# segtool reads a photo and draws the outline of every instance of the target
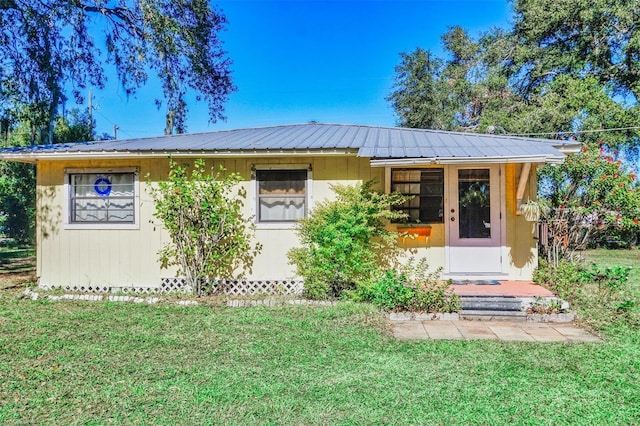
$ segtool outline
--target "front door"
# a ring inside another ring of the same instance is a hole
[[[503,204],[500,165],[470,167],[466,166],[450,166],[448,176],[448,200],[445,218],[448,230],[446,239],[447,253],[447,261],[446,276],[452,278],[466,278],[470,279],[489,278],[504,278],[502,260],[502,245],[503,223],[502,218]]]

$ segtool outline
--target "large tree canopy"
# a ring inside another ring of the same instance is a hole
[[[514,25],[507,29],[495,29],[474,39],[462,27],[451,28],[442,38],[446,56],[439,58],[420,48],[401,55],[392,92],[387,99],[393,104],[400,125],[451,130],[536,135],[549,138],[576,138],[585,144],[584,151],[557,168],[543,168],[539,176],[541,192],[552,204],[549,220],[553,221],[558,213],[568,217],[581,229],[588,223],[600,225],[584,232],[584,242],[603,234],[635,235],[640,229],[640,190],[636,178],[640,145],[640,12],[640,0],[514,0]]]
[[[515,21],[513,32],[516,41],[520,43],[519,53],[516,58],[525,71],[525,81],[531,86],[539,85],[551,80],[562,74],[582,77],[590,75],[596,77],[604,85],[610,84],[617,94],[632,97],[634,102],[640,100],[640,33],[638,29],[640,22],[640,2],[636,0],[517,0],[514,5]]]
[[[640,0],[519,0],[514,2],[514,25],[508,29],[495,29],[474,40],[460,27],[451,28],[442,38],[447,57],[440,59],[421,49],[401,55],[401,63],[396,68],[396,81],[389,99],[394,107],[401,125],[420,127],[426,125],[437,128],[485,132],[489,129],[506,133],[545,133],[548,138],[559,132],[563,134],[614,128],[638,126],[640,86],[640,31]],[[603,139],[610,145],[637,145],[639,133],[636,128],[616,133],[593,133],[592,141]],[[422,87],[438,88],[436,96],[429,91],[416,91]]]
[[[224,118],[223,105],[234,88],[230,76],[230,62],[222,48],[218,34],[226,24],[225,16],[209,5],[207,0],[0,0],[0,117],[19,121],[27,118],[37,130],[45,129],[45,139],[52,141],[54,122],[59,105],[71,96],[79,103],[83,101],[83,91],[88,85],[103,88],[106,80],[106,64],[113,66],[120,83],[128,95],[132,94],[148,80],[150,73],[155,73],[162,83],[167,113],[167,133],[184,131],[187,108],[185,97],[189,89],[194,89],[207,101],[212,122]],[[155,103],[160,107],[163,101],[156,98]],[[28,117],[15,116],[24,111]]]

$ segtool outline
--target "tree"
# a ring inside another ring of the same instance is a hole
[[[399,248],[396,240],[397,234],[383,227],[389,220],[403,218],[403,214],[390,208],[406,201],[406,197],[399,194],[382,194],[372,189],[372,181],[356,186],[335,185],[336,200],[319,202],[308,217],[301,220],[297,230],[302,247],[291,249],[288,254],[290,262],[296,266],[298,274],[304,279],[306,297],[317,299],[340,296],[344,290],[352,290],[360,282],[377,276],[382,267],[394,265]]]
[[[396,74],[394,86],[394,91],[386,98],[392,105],[399,119],[398,124],[403,127],[427,128],[436,129],[450,129],[453,123],[452,116],[446,114],[449,110],[448,105],[449,101],[443,74],[443,65],[441,60],[434,57],[431,52],[418,48],[413,53],[401,53],[401,63],[395,68]]]
[[[162,83],[166,103],[167,133],[184,132],[187,107],[185,97],[189,89],[197,90],[208,104],[211,122],[224,118],[223,105],[234,88],[230,76],[230,62],[222,48],[218,34],[226,26],[226,18],[205,0],[119,0],[112,2],[101,0],[46,0],[40,1],[0,0],[0,13],[0,117],[23,121],[28,118],[31,125],[31,143],[41,140],[52,141],[58,107],[66,101],[68,94],[80,104],[83,100],[82,91],[89,85],[103,88],[107,77],[103,63],[112,64],[124,90],[130,96],[149,79],[149,72],[155,72]],[[99,43],[94,34],[104,33],[104,44]],[[156,104],[159,108],[163,101],[156,99]],[[102,55],[101,48],[106,49],[106,55]]]
[[[640,95],[640,34],[637,29],[640,24],[640,15],[636,12],[640,6],[639,0],[592,0],[588,1],[562,0],[515,0],[514,5],[515,20],[512,35],[519,46],[514,57],[514,63],[520,70],[521,80],[528,89],[545,84],[561,75],[570,75],[576,77],[595,76],[603,86],[610,84],[615,93],[622,96],[631,96],[636,103]]]
[[[36,178],[34,164],[0,161],[0,233],[21,243],[32,243],[34,238],[35,222]],[[60,116],[56,117],[53,139],[54,143],[76,142],[94,139],[93,126],[89,126],[87,114],[73,108],[66,117]],[[15,124],[6,122],[7,126],[1,136],[3,140],[2,145],[6,147],[22,146],[29,145],[30,135],[30,123],[19,123]]]
[[[185,276],[187,284],[198,296],[207,290],[213,291],[218,279],[230,279],[242,274],[251,268],[254,259],[261,249],[259,244],[251,245],[253,230],[242,213],[243,201],[246,195],[243,189],[234,189],[241,180],[240,175],[233,173],[223,176],[224,168],[214,175],[206,172],[204,160],[196,160],[190,176],[185,168],[170,160],[169,180],[160,182],[151,192],[155,205],[155,216],[161,220],[171,239],[171,243],[162,248],[160,254],[161,266],[178,265]]]
[[[619,153],[608,148],[603,141],[598,144],[585,144],[580,153],[569,157],[562,165],[542,169],[540,177],[540,194],[554,207],[543,214],[541,221],[547,225],[548,231],[540,246],[542,253],[550,264],[558,266],[561,260],[573,260],[576,251],[585,249],[591,243],[603,237],[616,235],[628,238],[640,232],[640,187],[633,172],[629,172],[618,157]]]
[[[35,168],[32,164],[18,163],[12,163],[0,161],[0,234],[13,239],[21,244],[33,242],[35,226]]]
[[[93,122],[89,123],[89,118],[87,113],[83,113],[76,109],[72,109],[66,116],[57,116],[55,123],[53,143],[79,142],[92,140],[96,136],[93,131],[94,126]]]
[[[396,69],[396,84],[390,98],[402,125],[417,127],[431,127],[463,131],[524,134],[561,139],[577,139],[585,145],[586,152],[576,156],[574,164],[568,163],[558,168],[542,167],[540,174],[540,187],[562,188],[571,184],[581,190],[564,192],[562,196],[549,192],[541,192],[553,203],[551,212],[562,212],[576,218],[580,215],[561,206],[584,205],[586,195],[602,203],[601,216],[620,207],[603,191],[589,185],[597,185],[593,180],[577,181],[571,170],[578,162],[585,166],[608,165],[606,155],[613,155],[613,162],[621,161],[617,174],[624,182],[615,179],[610,185],[625,184],[624,189],[633,189],[625,179],[639,171],[635,167],[640,149],[640,130],[638,126],[640,83],[640,34],[637,30],[640,18],[636,12],[640,4],[638,0],[597,0],[593,1],[555,0],[519,0],[514,2],[514,25],[508,29],[495,29],[473,40],[461,27],[451,28],[442,38],[446,54],[444,59],[429,57],[438,66],[429,72],[407,72],[415,64],[424,69],[423,55],[420,49],[409,55],[401,53],[401,63]],[[621,209],[622,221],[604,220],[604,228],[585,234],[589,241],[606,232],[635,234],[636,213],[629,209]],[[411,89],[428,85],[435,80],[440,93],[432,94]],[[439,99],[455,99],[459,101],[443,103]],[[601,157],[587,156],[591,152],[600,153]],[[421,120],[407,120],[417,115]]]

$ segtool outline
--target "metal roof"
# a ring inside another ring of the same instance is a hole
[[[141,138],[22,147],[0,150],[0,159],[34,162],[39,159],[71,159],[116,158],[174,156],[207,156],[351,154],[372,159],[372,164],[382,165],[386,161],[395,164],[429,162],[436,163],[481,161],[502,162],[520,161],[561,162],[566,151],[575,151],[579,145],[575,142],[485,134],[463,133],[392,127],[310,123],[304,124],[231,130]]]

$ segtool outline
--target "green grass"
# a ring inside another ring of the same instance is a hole
[[[98,302],[55,302],[18,299],[16,291],[0,291],[0,424],[296,424],[533,424],[640,424],[640,332],[625,323],[605,332],[605,343],[575,344],[477,341],[396,341],[387,333],[384,319],[370,306],[345,303],[326,308],[297,306],[266,308],[181,307],[176,305],[142,305]],[[637,253],[596,251],[587,254],[599,263],[637,262]]]
[[[599,265],[605,265],[610,266],[614,265],[627,266],[632,268],[629,277],[629,282],[632,287],[639,290],[637,294],[640,294],[640,249],[618,250],[599,249],[597,250],[588,250],[584,252],[585,260],[589,262],[595,262]]]
[[[32,247],[6,247],[0,246],[0,273],[5,272],[17,272],[30,270],[34,268],[34,263],[33,256],[35,256],[35,249]]]
[[[640,422],[640,338],[634,333],[599,344],[540,344],[473,341],[396,341],[384,331],[384,321],[370,307],[344,304],[329,308],[297,307],[235,309],[165,305],[154,306],[110,303],[29,301],[3,296],[0,301],[0,424],[97,424],[120,423],[161,424],[626,424]]]

